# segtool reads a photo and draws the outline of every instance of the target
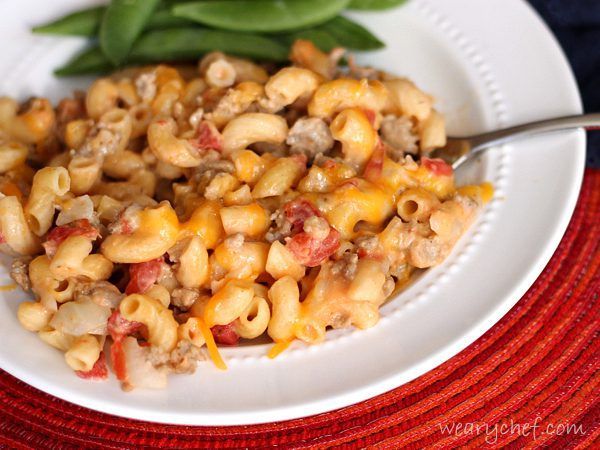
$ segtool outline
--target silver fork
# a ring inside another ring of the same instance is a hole
[[[475,155],[491,147],[508,143],[520,139],[528,138],[538,134],[580,128],[589,129],[600,129],[600,113],[590,113],[592,114],[576,115],[538,121],[489,132],[467,137],[448,137],[446,146],[432,152],[432,157],[441,158],[456,168]]]

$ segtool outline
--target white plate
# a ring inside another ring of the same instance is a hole
[[[296,343],[274,361],[266,358],[267,345],[223,350],[230,370],[220,373],[210,364],[203,364],[194,376],[172,376],[167,390],[122,392],[114,378],[105,383],[86,382],[74,376],[58,353],[18,326],[14,313],[23,294],[16,292],[4,295],[0,307],[0,366],[20,379],[44,391],[77,404],[116,415],[159,422],[202,425],[245,424],[290,419],[328,411],[370,398],[407,382],[455,355],[494,325],[524,293],[546,265],[565,230],[577,199],[584,166],[585,137],[582,132],[569,132],[540,138],[488,153],[463,178],[492,181],[497,189],[494,201],[444,264],[430,271],[382,309],[382,321],[367,331],[346,331],[330,333],[324,345],[309,347]],[[448,115],[451,133],[468,133],[516,123],[582,111],[574,78],[555,40],[523,0],[412,0],[407,6],[390,12],[351,14],[389,44],[385,50],[362,56],[361,60],[411,78],[438,98],[441,109]],[[59,39],[31,36],[28,27],[90,2],[81,0],[43,1],[0,2],[0,26],[3,30],[0,93],[16,96],[49,95],[54,101],[80,83],[53,79],[50,71],[83,44],[79,39]]]

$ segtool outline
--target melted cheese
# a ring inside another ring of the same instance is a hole
[[[412,177],[416,180],[421,187],[433,193],[441,199],[449,199],[455,191],[453,176],[440,176],[436,175],[427,169],[426,167],[421,166],[415,171],[409,172]]]
[[[469,185],[458,188],[457,192],[461,195],[476,198],[480,198],[484,204],[489,202],[492,198],[494,193],[494,189],[492,184],[488,182],[485,182],[479,185]]]
[[[381,225],[393,214],[394,194],[385,190],[368,181],[361,179],[353,179],[344,183],[331,192],[322,194],[310,193],[303,195],[309,200],[314,203],[332,226],[341,233],[343,239],[347,239],[354,235],[354,226],[361,220],[373,225]]]
[[[201,237],[205,246],[209,249],[214,249],[224,232],[219,212],[220,207],[218,203],[213,201],[205,201],[199,207],[195,209],[188,221],[180,224],[180,239],[192,235],[196,235]]]
[[[17,197],[19,201],[23,201],[23,195],[21,191],[18,186],[14,183],[10,181],[5,181],[0,188],[0,192],[7,196],[13,196]]]
[[[169,240],[176,240],[179,227],[179,222],[176,214],[170,205],[163,204],[156,208],[148,208],[139,212],[139,222],[142,227],[142,232],[153,235],[158,234],[164,239]]]

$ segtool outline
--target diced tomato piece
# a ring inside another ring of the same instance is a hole
[[[75,371],[76,375],[84,379],[92,379],[103,380],[108,378],[108,371],[105,357],[104,352],[100,352],[98,359],[92,368],[88,371]]]
[[[362,248],[357,249],[357,254],[360,260],[364,258],[381,261],[384,260],[384,255],[379,250],[372,252],[370,252]]]
[[[120,234],[128,235],[133,233],[133,227],[129,221],[125,219],[122,218],[121,221],[121,232]]]
[[[369,256],[369,254],[365,249],[361,248],[359,248],[357,252],[358,257],[360,258],[364,258]]]
[[[109,225],[109,230],[112,234],[127,235],[132,234],[135,230],[134,226],[131,221],[133,214],[130,214],[135,207],[132,206],[121,211],[118,215],[115,221]]]
[[[110,348],[111,358],[113,369],[118,380],[123,381],[127,380],[127,374],[126,359],[122,343],[122,339],[114,341]]]
[[[6,240],[2,233],[0,233],[0,244],[2,244],[6,243]]]
[[[372,182],[377,180],[381,178],[384,160],[385,154],[385,145],[379,141],[370,159],[365,167],[364,172],[364,178]]]
[[[450,176],[453,174],[453,170],[451,166],[441,159],[437,158],[433,159],[425,157],[421,157],[421,163],[423,167],[424,167],[435,175],[440,176]]]
[[[130,264],[129,269],[130,280],[126,287],[125,292],[126,294],[143,293],[147,291],[155,282],[160,275],[163,257],[142,263]]]
[[[321,217],[319,210],[310,201],[299,198],[291,201],[285,204],[283,208],[286,219],[292,223],[293,227],[293,232],[296,233],[301,232],[304,224],[305,220],[313,216]]]
[[[201,121],[198,125],[197,131],[197,135],[193,141],[194,146],[200,150],[211,150],[222,151],[222,138],[219,132],[213,124],[207,121]]]
[[[365,115],[369,121],[372,126],[376,125],[375,124],[376,116],[376,112],[370,109],[364,108],[363,111]]]
[[[319,265],[332,255],[340,247],[340,236],[337,230],[331,228],[329,234],[325,239],[321,240],[316,239],[306,232],[302,232],[295,235],[287,242],[286,247],[292,252],[299,263],[309,267],[314,267]]]
[[[107,330],[113,341],[113,342],[110,348],[110,355],[114,371],[117,377],[121,381],[125,381],[127,377],[127,371],[125,354],[123,348],[123,342],[124,338],[136,332],[144,329],[145,327],[142,323],[129,321],[122,316],[117,308],[110,316],[107,323]]]
[[[87,219],[80,219],[65,225],[59,226],[54,228],[48,233],[46,241],[42,244],[48,256],[54,256],[59,245],[68,238],[72,236],[83,236],[92,240],[94,240],[100,236],[100,234],[97,228],[93,227]]]
[[[139,322],[133,322],[126,319],[122,316],[117,308],[111,315],[108,320],[107,325],[107,330],[114,342],[121,341],[125,337],[132,334],[140,329],[144,325]]]
[[[237,344],[239,340],[239,336],[236,332],[234,327],[233,322],[226,325],[216,325],[210,328],[216,343],[224,345],[228,345],[232,346]]]

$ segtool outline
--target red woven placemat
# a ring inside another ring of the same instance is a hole
[[[333,412],[302,419],[262,425],[227,427],[190,427],[155,424],[118,418],[76,406],[43,393],[0,371],[0,443],[7,447],[48,448],[117,448],[148,447],[197,448],[326,447],[358,448],[371,446],[376,448],[425,447],[451,448],[459,446],[474,448],[509,446],[519,448],[548,445],[554,448],[600,447],[600,311],[598,299],[600,291],[600,171],[587,170],[577,209],[567,232],[554,256],[537,281],[515,307],[492,329],[465,350],[440,366],[408,384],[365,402]]]

